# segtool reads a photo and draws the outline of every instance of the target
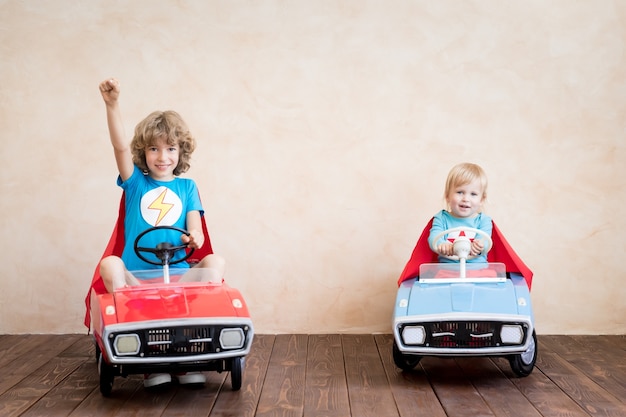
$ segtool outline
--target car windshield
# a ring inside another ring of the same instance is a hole
[[[462,274],[460,263],[425,263],[420,266],[419,281],[434,279],[466,279],[479,280],[492,279],[501,280],[506,279],[506,266],[502,263],[465,263],[465,278],[461,278]]]
[[[178,283],[182,282],[189,283],[207,281],[207,279],[203,279],[206,273],[206,268],[169,268],[169,283]],[[154,269],[148,270],[131,271],[132,275],[136,278],[136,285],[147,285],[162,284],[166,282],[162,269]]]

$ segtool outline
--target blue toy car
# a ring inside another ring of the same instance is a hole
[[[494,224],[492,238],[476,229],[465,228],[461,234],[472,235],[485,241],[488,263],[466,263],[469,251],[469,239],[457,238],[453,243],[458,262],[450,263],[438,263],[436,254],[428,246],[427,239],[430,223],[425,229],[399,281],[393,317],[393,359],[397,367],[403,370],[412,370],[424,356],[452,357],[483,356],[507,357],[514,373],[521,377],[528,376],[533,370],[537,357],[537,342],[530,293],[532,273],[515,253]],[[446,235],[454,230],[448,230],[441,233]]]

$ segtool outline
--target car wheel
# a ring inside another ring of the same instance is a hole
[[[243,369],[245,365],[245,357],[236,357],[231,360],[231,386],[233,391],[237,391],[241,388],[242,384]]]
[[[94,342],[95,346],[95,359],[96,363],[99,363],[100,356],[101,352],[100,348],[97,342]]]
[[[395,341],[394,340],[393,347],[393,359],[396,366],[404,371],[409,371],[415,368],[415,367],[420,361],[422,357],[415,355],[403,354],[399,349]]]
[[[537,340],[535,331],[533,331],[531,342],[529,348],[524,352],[520,354],[509,356],[509,362],[511,367],[514,373],[519,377],[525,377],[529,375],[532,371],[535,365],[537,357]]]
[[[102,352],[100,353],[98,361],[98,365],[100,388],[101,394],[106,397],[110,396],[112,390],[114,378],[115,376],[114,369],[111,365],[107,364],[103,358]]]

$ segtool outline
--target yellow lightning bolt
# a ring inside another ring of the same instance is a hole
[[[154,209],[160,211],[159,215],[155,223],[155,226],[158,226],[161,220],[164,218],[174,205],[175,204],[166,203],[163,201],[165,197],[167,190],[166,188],[148,207],[150,209]]]

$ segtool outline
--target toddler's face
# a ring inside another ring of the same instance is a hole
[[[480,211],[484,199],[482,187],[480,181],[477,179],[469,183],[461,185],[457,185],[452,188],[446,198],[448,205],[453,216],[460,218],[468,218],[473,217]]]

